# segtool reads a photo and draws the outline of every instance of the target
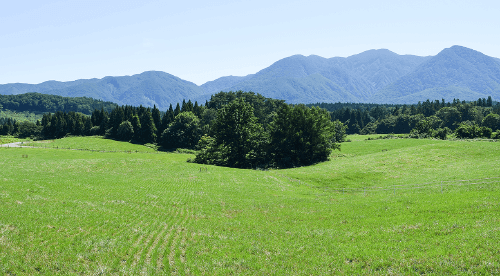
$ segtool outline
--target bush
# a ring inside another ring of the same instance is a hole
[[[480,128],[477,124],[466,121],[467,122],[462,122],[456,130],[456,134],[458,138],[465,138],[472,139],[482,137],[490,138],[492,133],[492,129],[484,126]]]
[[[445,127],[443,128],[439,128],[433,131],[433,137],[436,138],[443,140],[445,140],[447,139],[447,135],[452,133],[451,129],[447,128],[449,127]]]

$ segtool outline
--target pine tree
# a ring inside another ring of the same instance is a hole
[[[157,137],[160,137],[162,132],[163,132],[161,121],[161,114],[158,108],[157,108],[155,104],[152,110],[152,115],[154,123],[157,129]]]
[[[489,95],[486,102],[486,106],[488,107],[492,107],[493,103],[491,95],[490,97]]]
[[[156,137],[157,129],[154,123],[154,121],[151,112],[147,109],[140,118],[141,127],[140,136],[140,140],[145,143],[155,143],[156,141]]]
[[[174,111],[174,118],[179,114],[181,113],[181,109],[179,104],[178,102]]]
[[[134,140],[138,141],[142,140],[140,139],[141,131],[141,125],[139,117],[136,115],[134,115],[130,121],[133,127],[134,134],[133,137]]]

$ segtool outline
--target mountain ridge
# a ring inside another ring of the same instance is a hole
[[[340,102],[414,103],[428,99],[440,99],[451,100],[456,97],[465,100],[474,100],[480,97],[492,96],[495,100],[500,98],[500,59],[488,56],[469,48],[455,45],[444,49],[434,56],[399,55],[387,49],[368,50],[352,56],[325,58],[315,55],[295,55],[281,59],[255,73],[244,76],[224,76],[199,86],[193,83],[161,71],[149,71],[129,76],[108,76],[103,78],[83,79],[68,82],[48,81],[37,84],[12,83],[0,85],[0,94],[6,95],[33,92],[63,96],[82,97],[89,97],[124,105],[156,106],[162,110],[166,110],[170,104],[175,104],[189,99],[201,102],[209,99],[212,94],[222,91],[232,91],[241,90],[259,93],[266,97],[281,99],[291,103]]]

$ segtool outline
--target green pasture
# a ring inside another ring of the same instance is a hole
[[[499,186],[500,143],[401,139],[368,141],[360,139],[342,145],[342,151],[334,153],[330,161],[308,167],[264,171],[233,169],[185,162],[192,155],[170,153],[156,154],[116,152],[100,152],[37,148],[0,148],[0,275],[307,275],[423,275],[492,275],[500,273],[500,191]],[[121,142],[94,138],[82,138],[71,147],[83,147],[95,142],[94,147],[122,147]],[[482,179],[468,182],[457,180]]]
[[[13,143],[18,142],[28,142],[30,141],[26,139],[22,139],[11,136],[0,136],[0,145]]]
[[[383,139],[379,140],[360,140],[356,142],[342,143],[341,152],[337,151],[332,154],[331,161],[318,164],[314,166],[283,170],[279,172],[291,178],[304,181],[316,187],[335,188],[389,187],[396,185],[413,185],[431,182],[474,179],[492,176],[500,176],[500,142],[466,140],[462,141],[454,141],[427,139]]]
[[[44,148],[65,149],[77,149],[93,151],[111,151],[126,152],[130,151],[135,152],[156,152],[155,149],[138,144],[134,144],[126,142],[111,140],[113,139],[106,139],[101,136],[76,136],[74,137],[68,137],[60,139],[52,140],[47,140],[35,141],[29,144],[29,146]]]
[[[10,118],[20,122],[25,121],[29,121],[35,123],[36,123],[37,120],[41,120],[43,116],[43,112],[32,112],[26,111],[20,112],[8,110],[4,110],[0,109],[0,118]]]

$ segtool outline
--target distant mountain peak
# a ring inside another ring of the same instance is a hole
[[[414,103],[428,99],[441,99],[450,100],[457,98],[468,100],[491,96],[495,99],[500,99],[500,60],[460,45],[455,45],[443,50],[434,56],[423,57],[414,55],[400,55],[387,49],[372,49],[352,56],[326,58],[316,55],[306,56],[299,54],[283,58],[256,73],[245,76],[224,76],[200,86],[165,72],[152,70],[129,76],[110,76],[99,79],[81,79],[68,82],[48,81],[38,84],[10,84],[0,85],[0,93],[5,95],[32,92],[74,97],[85,96],[121,104],[151,106],[155,105],[164,110],[170,105],[190,99],[201,102],[209,99],[212,94],[222,91],[234,91],[241,90],[259,93],[267,97],[285,100],[290,103],[339,102],[371,102]]]
[[[384,55],[397,56],[399,55],[387,49],[371,49],[355,55],[350,56],[350,57],[357,56],[373,56],[378,55],[376,56]]]

